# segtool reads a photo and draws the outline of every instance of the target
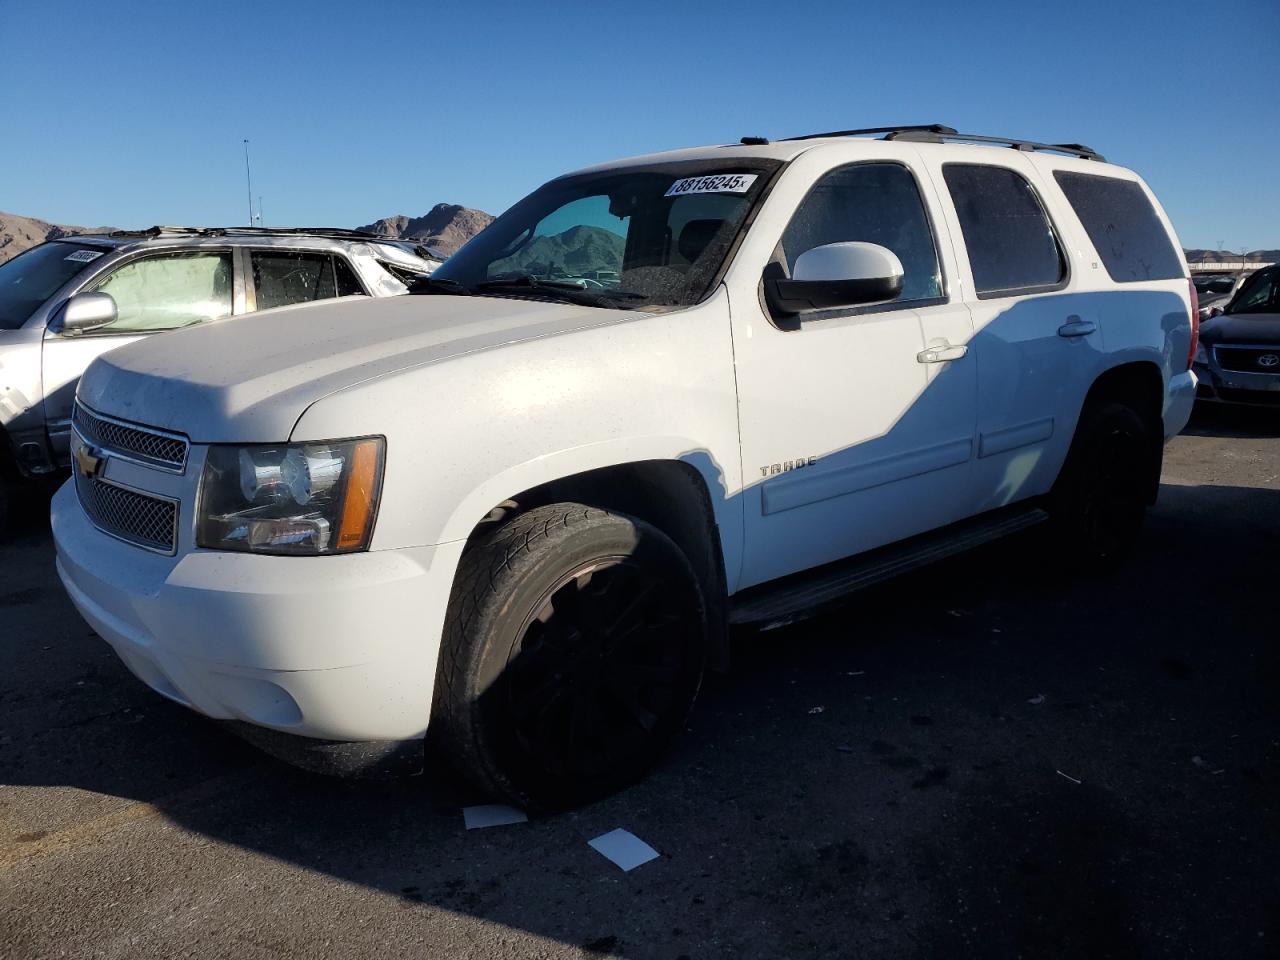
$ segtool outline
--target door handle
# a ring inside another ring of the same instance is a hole
[[[1093,321],[1081,319],[1079,316],[1073,315],[1068,317],[1066,322],[1058,328],[1058,335],[1065,338],[1075,338],[1085,336],[1096,332],[1096,325]]]
[[[937,363],[961,359],[967,355],[967,345],[954,345],[944,342],[935,346],[931,346],[917,354],[917,361],[921,363]]]

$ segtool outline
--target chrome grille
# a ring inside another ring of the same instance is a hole
[[[178,472],[185,471],[189,445],[185,439],[150,429],[131,425],[93,413],[77,402],[73,410],[73,423],[84,438],[92,444],[146,464]]]
[[[99,529],[118,538],[146,548],[169,554],[176,552],[176,542],[178,507],[176,501],[138,492],[95,477],[87,477],[77,469],[74,474],[78,498],[87,516]]]

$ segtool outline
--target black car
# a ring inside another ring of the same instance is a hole
[[[1199,380],[1197,399],[1216,402],[1280,407],[1280,264],[1254,272],[1220,313],[1206,320],[1201,325],[1199,346],[1195,360],[1194,370]]]

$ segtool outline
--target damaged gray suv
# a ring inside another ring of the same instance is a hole
[[[423,246],[348,230],[322,229],[204,228],[154,227],[147,230],[64,237],[41,244],[0,265],[0,536],[4,534],[13,485],[52,474],[68,466],[73,399],[80,376],[96,356],[152,334],[259,310],[347,296],[387,297],[403,294],[414,280],[431,273],[442,257]]]

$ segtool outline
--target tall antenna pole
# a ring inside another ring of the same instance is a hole
[[[253,196],[251,182],[249,158],[249,139],[243,139],[245,159],[249,217],[248,226],[252,227],[254,223],[253,202]]]

